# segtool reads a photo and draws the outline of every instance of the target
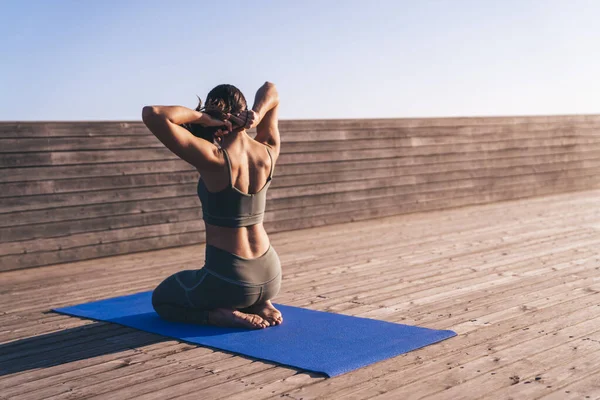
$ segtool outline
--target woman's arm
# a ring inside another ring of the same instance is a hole
[[[223,126],[224,129],[231,130],[231,123],[228,121],[220,121],[213,118],[206,114],[180,106],[145,106],[142,111],[142,118],[144,123],[155,136],[168,148],[175,154],[198,169],[203,169],[214,165],[218,163],[218,148],[212,143],[200,138],[195,137],[187,130],[178,125],[188,123],[197,123],[206,126]]]
[[[259,88],[256,94],[254,104],[251,111],[243,112],[236,116],[230,116],[237,124],[243,125],[247,128],[257,127],[257,133],[255,140],[268,145],[276,151],[276,158],[280,150],[280,137],[278,127],[278,116],[279,96],[276,88],[273,83],[267,82]]]
[[[257,133],[255,140],[269,145],[275,149],[278,155],[280,146],[280,137],[278,127],[278,116],[279,96],[274,83],[266,82],[256,93],[254,104],[252,109],[258,114],[260,122],[256,125]]]

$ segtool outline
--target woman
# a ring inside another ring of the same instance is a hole
[[[163,144],[179,157],[196,167],[201,175],[198,185],[198,192],[203,208],[203,215],[206,228],[206,248],[205,263],[203,269],[181,271],[167,278],[154,290],[152,300],[154,308],[161,318],[173,321],[259,329],[280,324],[283,320],[281,314],[269,301],[279,292],[281,280],[281,268],[278,255],[272,247],[262,222],[264,214],[266,195],[280,150],[280,140],[278,128],[278,94],[274,85],[267,82],[257,92],[252,110],[248,110],[243,94],[232,85],[219,85],[208,93],[204,110],[200,105],[194,110],[179,106],[146,106],[142,113],[144,123]],[[258,130],[255,139],[249,137],[245,130],[254,127]]]

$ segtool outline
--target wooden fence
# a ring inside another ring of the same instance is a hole
[[[600,187],[600,115],[571,116],[410,119],[281,121],[282,151],[268,197],[265,225],[269,232],[298,229],[419,211],[432,210]],[[197,171],[171,154],[140,122],[0,122],[0,271],[52,264],[204,242],[204,229],[199,201],[196,196]]]

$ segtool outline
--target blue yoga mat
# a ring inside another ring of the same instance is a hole
[[[151,304],[151,291],[98,301],[54,310],[60,313],[123,325],[187,342],[206,346],[302,369],[326,374],[331,377],[438,342],[456,335],[453,331],[430,329],[349,316],[276,304],[284,316],[284,324],[260,330],[248,330],[233,328],[223,328],[162,321],[154,311]]]

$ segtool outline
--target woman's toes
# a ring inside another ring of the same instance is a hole
[[[257,327],[265,327],[266,322],[264,319],[257,315],[251,315],[252,324]]]
[[[260,316],[253,314],[248,314],[237,310],[233,312],[238,319],[244,326],[252,328],[262,328],[266,327],[266,322]]]

